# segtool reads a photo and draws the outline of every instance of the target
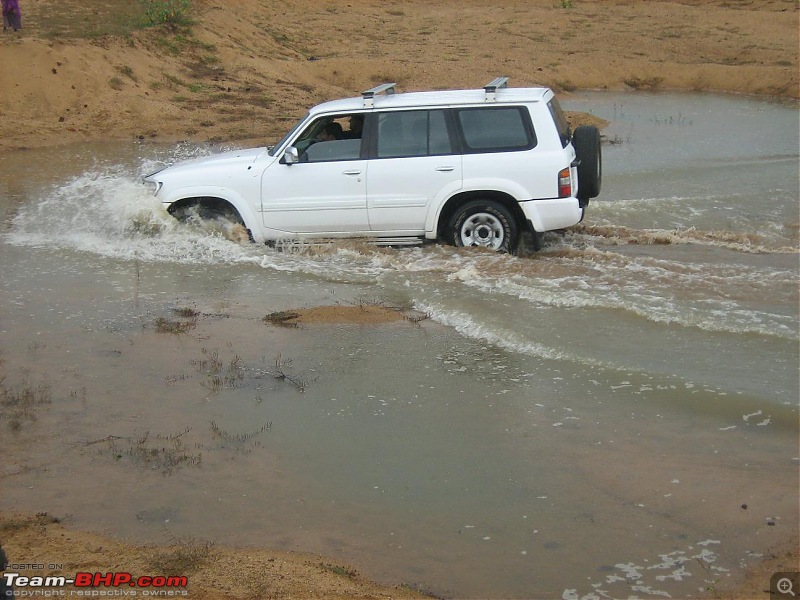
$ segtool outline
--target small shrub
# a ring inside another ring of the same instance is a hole
[[[190,23],[188,16],[188,12],[190,7],[190,0],[144,0],[145,10],[145,17],[148,23],[154,26],[166,24],[179,25],[186,25]]]
[[[134,73],[133,69],[129,66],[125,65],[126,66],[117,66],[116,69],[120,74],[125,76],[135,82],[138,80]]]

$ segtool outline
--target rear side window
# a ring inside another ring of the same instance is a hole
[[[377,158],[390,158],[452,154],[452,149],[443,110],[418,110],[416,111],[407,111],[380,113],[377,119],[378,127]]]
[[[556,126],[559,134],[562,146],[565,148],[571,140],[571,132],[569,124],[565,115],[556,98],[552,98],[548,103],[548,108]]]
[[[457,116],[463,136],[465,146],[464,150],[468,153],[513,151],[526,150],[532,148],[536,145],[536,140],[528,112],[521,107],[489,107],[461,109],[457,111]]]

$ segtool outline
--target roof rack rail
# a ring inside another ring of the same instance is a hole
[[[383,92],[386,95],[391,95],[395,94],[396,83],[392,82],[393,83],[385,83],[364,91],[361,93],[364,100],[364,108],[372,108],[374,105],[374,96]]]
[[[485,94],[485,101],[496,101],[496,93],[498,89],[507,87],[509,77],[505,76],[501,76],[496,78],[488,84],[484,86]]]

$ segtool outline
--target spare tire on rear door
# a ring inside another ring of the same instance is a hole
[[[597,127],[584,125],[576,128],[572,137],[572,142],[576,152],[576,157],[579,162],[577,169],[578,179],[578,199],[584,202],[599,195],[601,187],[602,175],[602,161],[600,135]]]

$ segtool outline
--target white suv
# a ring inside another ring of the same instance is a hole
[[[313,108],[276,146],[228,152],[171,166],[144,178],[175,218],[222,217],[242,224],[255,242],[306,239],[360,237],[387,244],[401,244],[440,239],[457,246],[482,246],[505,252],[515,252],[523,230],[532,233],[534,250],[539,248],[543,231],[565,228],[580,222],[589,199],[599,195],[601,180],[600,137],[596,127],[582,126],[572,132],[552,90],[545,88],[508,88],[504,76],[477,90],[395,93],[395,84],[384,84],[363,92],[361,97],[326,102]]]

